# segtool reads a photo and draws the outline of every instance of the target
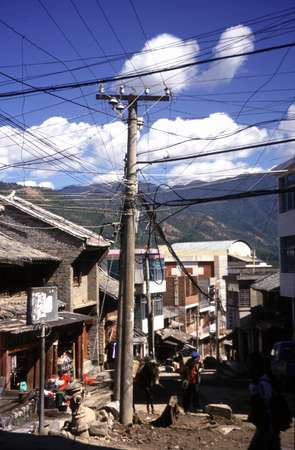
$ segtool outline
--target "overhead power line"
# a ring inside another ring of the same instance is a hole
[[[209,197],[199,198],[191,198],[187,199],[183,197],[182,199],[178,200],[169,200],[164,202],[154,201],[150,203],[158,207],[163,206],[176,206],[174,207],[183,206],[192,206],[198,204],[203,204],[215,202],[248,198],[280,194],[291,192],[295,192],[295,186],[293,186],[288,188],[268,189],[257,190],[253,191],[248,191],[220,196]]]
[[[148,161],[149,160],[139,161],[138,160],[138,164],[144,164],[148,165],[162,163],[180,161],[180,160],[195,159],[203,157],[213,156],[219,154],[224,154],[234,152],[263,147],[267,147],[275,145],[279,145],[289,143],[295,141],[295,138],[289,138],[291,139],[286,139],[274,141],[263,142],[256,144],[252,144],[247,146],[235,147],[230,149],[226,149],[217,151],[202,153],[186,155],[187,156],[171,157],[165,158]],[[184,141],[178,144],[178,145],[182,144],[186,142],[192,141],[195,139],[189,139],[191,140]],[[167,149],[163,146],[163,150]]]
[[[108,77],[100,79],[81,82],[69,83],[64,84],[32,88],[20,91],[0,92],[0,98],[13,97],[35,93],[48,92],[91,86],[96,85],[99,83],[106,83],[126,80],[148,76],[160,73],[173,71],[203,64],[220,61],[243,56],[247,56],[269,52],[282,49],[290,48],[295,46],[295,42],[275,46],[267,47],[251,51],[227,55],[195,61],[178,65],[147,71],[126,74],[113,77]],[[0,72],[0,75],[8,77],[6,73]]]

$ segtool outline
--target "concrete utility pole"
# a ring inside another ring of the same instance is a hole
[[[39,435],[43,435],[44,433],[44,398],[45,376],[45,342],[46,332],[45,323],[41,323],[41,336],[40,359],[40,373],[39,396]]]
[[[169,101],[171,92],[166,89],[166,95],[161,96],[141,95],[137,96],[133,94],[124,95],[124,87],[120,86],[120,94],[112,95],[105,95],[102,88],[96,98],[99,100],[107,100],[116,112],[122,113],[126,108],[122,101],[128,101],[128,135],[126,169],[125,194],[124,213],[124,234],[123,245],[121,249],[123,266],[122,272],[123,288],[123,301],[121,307],[121,316],[122,320],[121,327],[122,332],[120,345],[121,349],[120,416],[121,423],[125,426],[132,424],[133,418],[133,344],[134,322],[134,280],[135,258],[135,230],[136,208],[137,186],[137,132],[138,128],[137,105],[138,101]]]
[[[219,323],[220,322],[219,319],[220,306],[219,301],[220,303],[219,295],[217,290],[215,290],[215,294],[216,310],[216,357],[217,361],[220,361],[220,347],[219,338],[220,334]]]
[[[34,325],[34,331],[37,338],[40,338],[40,352],[39,375],[39,398],[38,405],[39,425],[38,430],[40,435],[44,435],[44,398],[45,376],[45,352],[46,348],[45,345],[46,337],[50,334],[50,330],[49,326],[45,322],[41,322]]]
[[[149,248],[145,254],[144,269],[145,278],[146,286],[147,310],[148,318],[148,342],[149,354],[154,360],[155,356],[155,352],[154,331],[154,304],[150,291],[150,276],[149,253]]]
[[[120,401],[120,394],[121,372],[121,359],[122,349],[121,345],[122,339],[122,315],[123,293],[123,283],[122,272],[123,270],[122,251],[120,252],[119,263],[120,278],[119,289],[118,305],[117,316],[117,328],[116,332],[117,344],[117,351],[115,363],[115,370],[114,393],[114,400]],[[120,229],[121,237],[121,247],[123,246],[124,232],[124,222],[122,219],[121,230]]]
[[[200,342],[199,336],[200,318],[200,293],[199,295],[199,303],[196,308],[197,308],[196,314],[195,319],[196,317],[196,347],[198,351],[200,350],[199,345],[199,340]]]

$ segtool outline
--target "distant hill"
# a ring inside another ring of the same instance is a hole
[[[236,239],[243,239],[256,248],[258,257],[275,264],[278,260],[277,215],[277,196],[270,196],[217,202],[193,206],[174,215],[163,223],[163,227],[170,242],[209,240]],[[24,188],[15,184],[0,183],[0,194],[6,194],[15,189],[19,195],[71,220],[84,225],[95,226],[119,220],[122,207],[120,192],[122,187],[119,183],[109,184],[95,184],[84,187],[78,186],[69,186],[57,191],[41,188]],[[155,197],[156,185],[141,185],[140,188],[150,200],[167,201],[182,198],[193,198],[216,197],[242,191],[274,188],[278,184],[275,176],[256,174],[241,176],[234,179],[226,179],[213,183],[208,183],[197,180],[185,185],[180,184],[173,186],[173,190],[166,188],[161,188]],[[146,244],[146,223],[139,225],[138,245]],[[113,228],[106,225],[103,229],[99,227],[93,230],[103,233],[108,239],[113,237]],[[175,212],[178,208],[165,208],[157,214],[158,219],[164,219],[171,213]]]

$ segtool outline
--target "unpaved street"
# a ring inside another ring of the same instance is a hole
[[[209,403],[228,403],[232,408],[234,415],[232,422],[221,418],[209,420],[207,414],[193,414],[185,415],[181,413],[175,425],[168,428],[156,428],[151,425],[151,421],[158,417],[163,410],[170,395],[181,394],[181,383],[179,377],[173,374],[161,373],[160,384],[155,395],[155,416],[147,415],[143,395],[136,396],[136,410],[143,423],[142,425],[136,425],[125,431],[120,424],[116,423],[112,432],[106,438],[91,438],[85,442],[74,442],[66,439],[51,436],[43,437],[22,434],[8,433],[0,433],[0,449],[5,450],[20,449],[24,450],[33,448],[37,450],[58,449],[90,450],[94,448],[120,449],[165,450],[206,450],[211,448],[215,450],[246,450],[256,427],[246,421],[248,410],[248,401],[247,380],[235,380],[217,377],[214,372],[207,371],[203,378],[201,389],[201,397],[202,407]],[[281,434],[283,450],[294,450],[294,427]],[[288,395],[288,400],[292,403],[292,398]]]

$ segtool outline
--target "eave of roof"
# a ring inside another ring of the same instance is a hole
[[[266,276],[258,281],[251,285],[251,288],[261,291],[269,292],[280,289],[280,274],[281,273],[277,272],[276,273]]]
[[[57,262],[61,260],[59,258],[38,250],[30,246],[8,236],[0,232],[0,263],[5,264],[12,264],[21,265],[25,263],[44,262],[42,261],[51,262]]]
[[[19,197],[11,194],[7,196],[0,195],[0,201],[4,206],[7,205],[12,206],[33,217],[53,227],[84,241],[85,241],[86,245],[94,247],[109,247],[111,243],[110,241],[106,240],[101,236],[93,232],[62,217],[57,215]]]
[[[86,322],[91,322],[92,318],[89,316],[65,311],[58,313],[58,319],[54,321],[47,322],[46,324],[51,328],[55,328],[57,327]],[[18,319],[4,320],[0,321],[0,332],[12,334],[16,335],[33,331],[34,329],[34,325],[26,325],[26,318],[20,318]]]

